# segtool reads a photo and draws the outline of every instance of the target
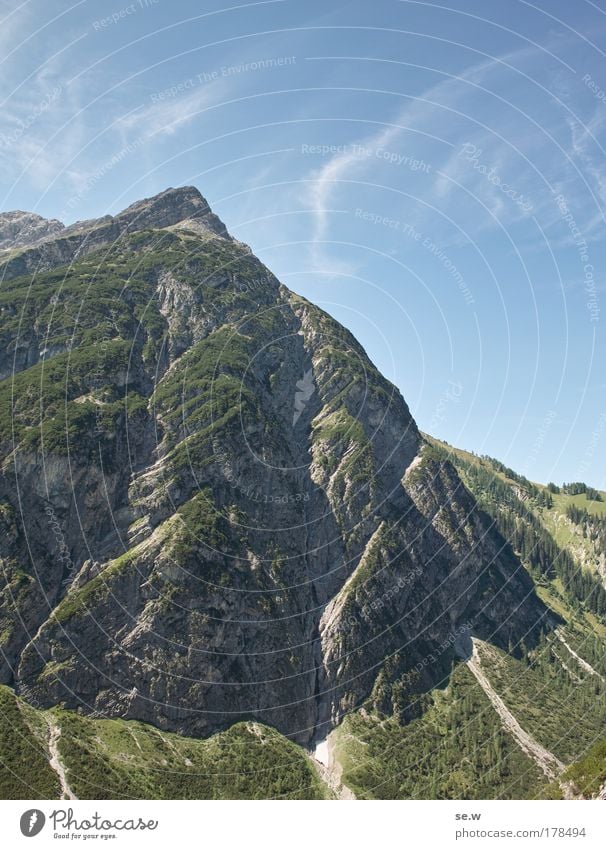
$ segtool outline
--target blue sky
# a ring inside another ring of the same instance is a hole
[[[605,271],[606,267],[606,1],[445,0],[444,4],[391,0],[332,2],[285,0],[238,4],[181,0],[0,2],[1,109],[0,116],[1,209],[27,209],[68,222],[118,211],[132,201],[175,185],[196,184],[236,237],[248,243],[286,284],[325,308],[354,332],[379,368],[400,387],[421,428],[459,446],[496,456],[533,480],[583,480],[606,489]]]

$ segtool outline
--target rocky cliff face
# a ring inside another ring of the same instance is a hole
[[[449,462],[433,458],[398,390],[381,376],[351,334],[316,307],[284,288],[245,246],[233,240],[196,189],[172,190],[133,206],[115,218],[74,226],[6,261],[0,273],[11,279],[1,295],[4,381],[0,382],[2,471],[0,486],[1,555],[5,578],[0,608],[1,678],[39,706],[61,703],[91,714],[137,718],[191,735],[204,735],[242,719],[262,720],[304,743],[325,735],[342,716],[378,689],[388,708],[394,692],[412,694],[431,688],[448,673],[461,628],[500,646],[532,637],[550,622],[523,567],[477,505]]]
[[[20,211],[13,211],[0,214],[0,251],[4,251],[33,245],[47,238],[55,236],[64,229],[64,225],[59,221],[54,219],[50,220],[36,214]]]

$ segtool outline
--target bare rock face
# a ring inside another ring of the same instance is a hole
[[[70,267],[42,274],[26,307],[44,318],[44,333],[60,347],[0,383],[11,412],[0,433],[4,477],[0,478],[0,518],[5,524],[0,550],[7,582],[0,604],[3,663],[1,677],[39,705],[61,704],[96,715],[136,718],[191,735],[205,735],[245,718],[263,721],[304,743],[326,734],[341,717],[371,696],[388,708],[393,689],[413,697],[448,677],[458,634],[470,633],[505,647],[551,624],[520,562],[487,519],[448,462],[432,458],[399,391],[381,376],[352,335],[322,311],[288,290],[241,244],[231,239],[197,190],[183,188],[139,203],[107,222],[76,226],[43,246],[49,254],[80,256]],[[14,315],[2,329],[13,350],[41,328]],[[60,348],[61,332],[69,331],[69,347]]]
[[[31,246],[46,238],[55,236],[63,230],[64,226],[60,221],[53,219],[46,219],[36,214],[20,211],[13,211],[0,214],[0,251]]]
[[[224,238],[230,238],[225,226],[211,210],[207,202],[195,187],[185,187],[180,189],[171,188],[152,198],[136,202],[117,216],[116,220],[121,228],[132,231],[153,228],[163,228],[182,222],[190,222],[208,231]]]

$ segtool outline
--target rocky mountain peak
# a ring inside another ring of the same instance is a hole
[[[210,210],[209,204],[195,186],[186,186],[175,188],[171,187],[149,198],[136,201],[116,216],[121,222],[131,222],[139,228],[143,222],[152,226],[169,226],[181,220],[207,214]],[[158,222],[170,221],[169,225]]]
[[[0,250],[6,250],[33,245],[50,236],[56,235],[64,229],[64,224],[56,219],[47,219],[37,214],[18,210],[0,213]]]
[[[132,232],[144,229],[164,228],[191,221],[204,229],[222,237],[230,238],[225,225],[212,211],[207,201],[194,186],[186,186],[177,188],[169,188],[155,196],[134,203],[115,217],[120,227]]]
[[[0,249],[20,248],[18,257],[9,256],[4,264],[0,259],[0,270],[4,280],[36,270],[40,272],[61,265],[113,243],[123,235],[149,229],[161,229],[173,227],[191,230],[200,235],[210,235],[233,241],[222,221],[212,211],[207,201],[194,186],[177,188],[169,188],[152,197],[137,201],[115,216],[107,215],[100,218],[78,221],[67,227],[57,221],[49,221],[31,213],[16,212],[0,214]]]
[[[225,225],[212,211],[207,201],[194,186],[169,188],[154,196],[137,201],[116,215],[77,222],[66,229],[65,235],[95,230],[110,225],[118,232],[134,232],[149,229],[160,229],[190,222],[196,222],[194,229],[206,231],[225,238],[230,238]]]

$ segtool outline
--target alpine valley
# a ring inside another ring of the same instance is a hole
[[[233,239],[196,188],[169,189],[118,214],[69,226],[22,211],[0,215],[0,567],[0,796],[7,798],[258,798],[367,799],[597,798],[606,796],[606,496],[581,483],[561,487],[534,484],[496,460],[463,452],[420,433],[400,392],[379,373],[353,336],[319,308],[285,288],[245,245]]]

